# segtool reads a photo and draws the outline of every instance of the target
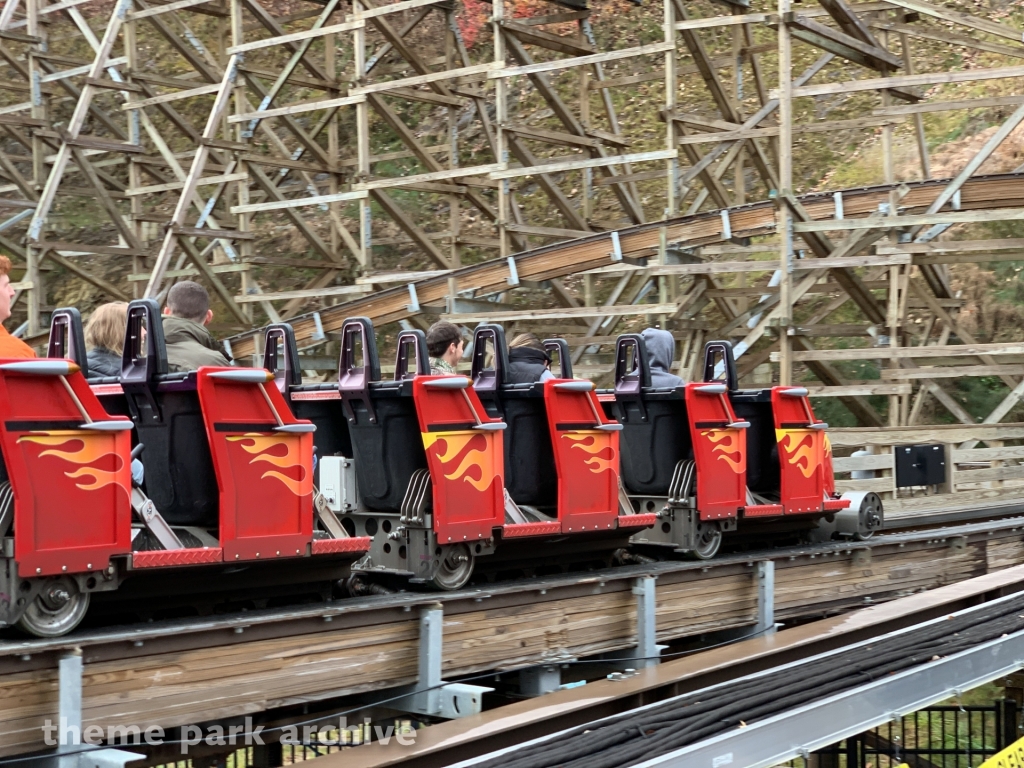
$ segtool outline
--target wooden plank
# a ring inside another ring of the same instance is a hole
[[[882,395],[912,395],[912,385],[907,384],[854,384],[830,386],[816,386],[810,385],[806,387],[811,397],[844,397]]]
[[[1024,424],[983,424],[967,425],[956,424],[952,425],[931,425],[923,427],[835,428],[829,430],[829,437],[833,447],[862,447],[866,446],[887,447],[897,444],[930,443],[949,443],[958,444],[973,440],[989,441],[994,440],[1017,440],[1024,439]]]
[[[667,52],[675,48],[674,43],[658,43],[596,54],[529,64],[511,67],[504,67],[488,73],[488,79],[495,79],[543,73],[604,63],[622,59]]]
[[[334,202],[341,202],[366,198],[368,193],[364,190],[301,198],[280,200],[234,206],[229,209],[232,214],[249,213],[302,207],[326,204]]]
[[[373,83],[368,85],[350,89],[350,96],[365,96],[369,94],[386,92],[398,88],[407,88],[425,84],[441,82],[447,80],[456,80],[476,75],[491,74],[501,65],[494,62],[486,62],[481,64],[455,69],[451,69],[428,73],[395,80]]]
[[[820,133],[827,133],[837,131],[880,126],[893,124],[894,118],[887,116],[881,117],[871,117],[795,125],[791,128],[793,135]],[[712,133],[690,134],[679,137],[677,144],[694,144],[778,136],[780,129],[777,125],[773,127],[727,130]]]
[[[167,103],[197,96],[215,94],[220,90],[220,83],[213,83],[170,94],[165,94],[141,100],[126,103],[121,106],[121,111],[129,111],[159,104]]]
[[[365,21],[359,20],[357,21],[349,21],[306,31],[276,36],[271,38],[229,47],[226,52],[229,56],[270,47],[274,47],[318,37],[322,37],[333,34],[365,28]]]
[[[442,315],[443,319],[456,323],[520,320],[535,320],[581,318],[611,316],[673,314],[677,308],[675,304],[639,304],[635,305],[626,305],[548,309],[513,309],[507,310],[499,309],[495,312],[457,313]]]
[[[849,231],[867,229],[888,229],[900,227],[912,227],[943,224],[985,223],[999,221],[1017,221],[1024,220],[1024,208],[998,208],[991,210],[953,211],[929,214],[906,214],[895,216],[883,216],[852,219],[794,222],[794,232]]]
[[[880,373],[882,380],[906,380],[948,378],[958,378],[976,376],[1024,376],[1024,364],[991,365],[987,364],[982,365],[952,366],[932,366],[909,369],[883,369]]]
[[[1024,343],[1006,342],[1000,343],[949,345],[919,347],[831,349],[823,349],[794,353],[794,360],[860,360],[883,359],[911,359],[973,356],[985,354],[992,355],[1015,355],[1024,354]]]
[[[1024,65],[1007,67],[924,73],[889,77],[846,81],[793,87],[793,98],[850,93],[871,90],[884,90],[888,88],[951,83],[974,82],[996,79],[1012,79],[1024,76]],[[778,98],[773,90],[771,98]]]
[[[481,166],[460,167],[409,176],[389,178],[380,178],[367,182],[353,184],[353,189],[359,191],[397,187],[401,187],[422,182],[426,182],[449,179],[459,179],[470,176],[487,174],[505,169],[506,163],[495,163]]]
[[[760,261],[709,262],[702,263],[654,266],[648,269],[651,276],[665,275],[710,274],[735,272],[739,273],[773,271],[779,268],[778,260]],[[889,256],[861,256],[793,260],[793,271],[824,270],[873,266],[907,265],[911,263],[911,257],[907,254],[896,254]]]
[[[772,14],[765,13],[752,13],[727,16],[723,15],[706,18],[695,18],[675,23],[676,31],[701,29],[748,24],[760,24],[766,22]]]
[[[267,301],[289,300],[299,298],[315,298],[348,295],[361,295],[372,291],[371,287],[360,285],[349,285],[276,292],[266,292],[255,294],[241,294],[234,297],[236,303],[251,303]]]
[[[182,10],[210,3],[216,3],[218,0],[176,0],[178,1],[152,7],[139,11],[128,11],[127,16],[128,20],[136,20],[174,11]]]
[[[663,160],[676,158],[679,154],[674,150],[658,150],[648,152],[574,160],[545,162],[530,167],[510,168],[489,173],[489,179],[497,180],[591,168],[603,167],[633,163]]]

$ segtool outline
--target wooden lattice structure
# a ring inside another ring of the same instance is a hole
[[[1024,393],[1024,345],[978,343],[957,319],[962,302],[950,287],[948,263],[1024,260],[1024,238],[950,240],[952,226],[1024,219],[1024,166],[994,176],[985,164],[1024,120],[1024,47],[1019,22],[920,0],[822,1],[817,4],[667,1],[637,9],[633,36],[617,34],[625,7],[586,7],[584,0],[489,5],[431,0],[272,3],[267,0],[120,0],[100,6],[97,0],[6,0],[0,19],[0,178],[0,246],[25,272],[19,283],[31,340],[45,333],[50,270],[69,271],[111,298],[158,296],[175,279],[193,276],[207,284],[239,330],[283,319],[293,323],[302,348],[314,355],[350,314],[421,325],[439,314],[467,324],[490,319],[569,338],[581,371],[595,376],[609,368],[609,346],[625,320],[659,323],[677,334],[681,375],[693,375],[705,339],[732,338],[742,375],[786,383],[814,376],[813,395],[839,397],[864,426],[915,424],[928,395],[963,423],[974,421],[943,384],[952,376],[998,375],[1011,391],[985,421],[1003,420]],[[1005,107],[1005,120],[951,179],[933,179],[923,116],[938,111]],[[852,148],[881,143],[881,177],[875,187],[817,191],[798,160],[806,146],[838,137]],[[920,45],[971,53],[957,68],[922,72]],[[881,379],[850,381],[837,363],[881,360]],[[899,168],[893,143],[903,124],[916,145],[913,171]],[[228,340],[242,363],[260,351],[258,332],[246,331]],[[83,198],[104,219],[73,231],[67,213]],[[998,81],[1008,92],[980,99],[956,90],[981,81]],[[865,398],[889,396],[887,419]],[[824,104],[843,119],[813,119]],[[462,32],[475,12],[472,45]]]

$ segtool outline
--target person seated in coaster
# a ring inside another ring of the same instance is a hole
[[[85,328],[85,338],[88,351],[87,357],[89,377],[120,377],[128,306],[127,302],[111,302],[102,305],[94,310]]]
[[[650,369],[651,381],[651,386],[657,388],[678,387],[684,383],[681,377],[670,372],[674,358],[675,340],[672,334],[668,331],[655,328],[647,328],[641,334],[645,344]]]
[[[36,357],[35,351],[23,341],[11,335],[2,325],[11,315],[11,307],[16,292],[11,282],[9,273],[12,267],[11,261],[5,256],[0,255],[0,359],[9,358],[32,358]]]
[[[207,328],[213,317],[208,294],[204,286],[192,281],[182,281],[172,286],[168,292],[162,320],[168,361],[169,371],[191,371],[203,366],[229,366],[230,362]]]
[[[427,348],[430,359],[431,375],[456,375],[458,363],[464,352],[464,343],[460,329],[455,325],[446,321],[438,321],[429,328],[426,335]]]
[[[550,369],[551,359],[540,340],[532,333],[520,333],[510,342],[508,354],[509,364],[508,378],[510,383],[516,384],[523,383],[543,382],[554,377]]]

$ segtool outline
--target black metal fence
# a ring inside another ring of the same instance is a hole
[[[787,764],[793,768],[893,768],[904,763],[911,768],[974,768],[1020,738],[1019,711],[1016,701],[1002,700],[987,706],[935,706],[907,715],[820,751],[808,758],[792,761]]]

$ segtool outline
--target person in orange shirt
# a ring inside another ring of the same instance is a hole
[[[23,341],[11,335],[2,324],[11,316],[11,304],[16,293],[10,282],[11,261],[5,256],[0,255],[0,359],[21,358],[36,358],[35,352]]]

